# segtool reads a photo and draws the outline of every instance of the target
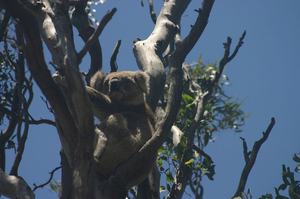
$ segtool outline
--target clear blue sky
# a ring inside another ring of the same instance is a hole
[[[252,1],[238,0],[229,0],[225,1],[216,1],[212,10],[206,30],[185,61],[191,63],[197,60],[201,53],[204,62],[214,62],[223,56],[223,44],[229,35],[233,40],[232,51],[245,28],[247,32],[244,44],[235,58],[228,64],[224,74],[228,76],[232,85],[225,89],[227,94],[242,99],[247,98],[242,107],[245,113],[252,113],[250,117],[246,119],[246,124],[243,128],[243,132],[238,134],[231,131],[222,132],[215,134],[216,141],[204,149],[214,160],[216,173],[214,182],[204,177],[203,184],[204,188],[204,199],[229,198],[235,193],[241,172],[244,166],[242,142],[239,137],[245,137],[250,151],[254,142],[262,137],[262,133],[270,123],[271,117],[275,117],[276,123],[267,141],[262,145],[255,164],[251,172],[245,189],[252,188],[253,199],[270,192],[274,195],[274,187],[278,187],[282,182],[281,176],[282,164],[286,164],[293,170],[296,165],[292,160],[292,154],[300,152],[299,142],[300,134],[297,125],[300,120],[299,113],[300,107],[299,102],[300,92],[298,88],[300,84],[300,66],[299,62],[300,50],[300,0],[281,1],[277,0]],[[154,26],[150,18],[147,5],[148,1],[144,0],[145,7],[140,7],[140,1],[108,0],[108,2],[96,6],[97,11],[95,15],[99,21],[106,12],[114,7],[119,9],[100,37],[103,52],[105,73],[109,70],[109,60],[117,39],[121,39],[122,43],[118,57],[119,70],[138,70],[132,51],[133,41],[138,37],[143,40],[147,38],[152,31]],[[60,143],[55,128],[47,125],[30,126],[30,131],[19,173],[30,185],[44,183],[49,177],[47,172],[60,165],[59,149]],[[201,7],[202,1],[193,1],[184,14],[182,22],[182,37],[186,36],[197,16],[193,10]],[[35,99],[30,111],[34,118],[54,118],[48,112],[40,97],[40,91],[35,87]],[[45,188],[36,190],[36,198],[58,198]],[[11,167],[14,156],[13,150],[7,152],[7,170]],[[81,71],[87,71],[89,66],[89,59],[88,55],[80,66]],[[77,51],[81,49],[83,42],[77,37],[78,33],[74,34]],[[158,14],[162,5],[163,1],[154,1],[156,14]],[[55,174],[55,180],[60,180],[60,171]],[[46,53],[47,64],[52,58]],[[295,174],[296,179],[300,179],[299,174]],[[188,194],[182,198],[191,198]],[[4,130],[5,126],[0,127]]]

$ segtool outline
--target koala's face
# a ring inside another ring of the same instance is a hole
[[[122,71],[120,72],[116,72],[110,73],[106,75],[102,83],[102,85],[100,91],[104,94],[108,95],[113,101],[118,101],[130,104],[139,104],[144,103],[144,93],[147,93],[148,87],[148,81],[149,77],[146,73],[139,71],[135,72],[129,71]]]

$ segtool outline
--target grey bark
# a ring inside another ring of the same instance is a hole
[[[34,199],[35,197],[35,195],[26,182],[23,178],[14,176],[12,175],[6,175],[0,168],[0,193],[9,198],[15,198]]]

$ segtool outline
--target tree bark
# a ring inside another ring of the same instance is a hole
[[[12,175],[6,175],[0,168],[0,185],[1,183],[0,189],[0,193],[9,198],[15,198],[34,199],[35,197],[35,195],[26,182],[23,178],[14,176]],[[1,186],[4,185],[6,186]]]

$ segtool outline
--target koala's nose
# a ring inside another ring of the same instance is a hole
[[[115,78],[113,78],[112,80],[111,78],[110,85],[110,91],[118,91],[120,88],[120,83],[119,79]]]

